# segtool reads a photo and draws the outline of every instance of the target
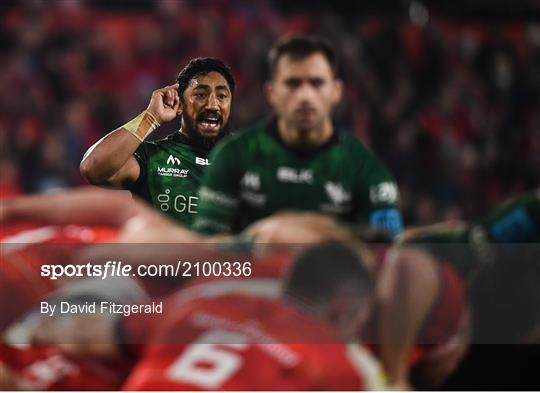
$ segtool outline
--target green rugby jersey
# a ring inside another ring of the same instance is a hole
[[[199,194],[199,212],[193,228],[203,233],[238,232],[253,222],[282,210],[316,211],[329,214],[347,223],[362,223],[385,229],[394,234],[401,232],[401,215],[398,209],[398,191],[394,179],[382,162],[351,134],[335,132],[331,139],[318,149],[307,152],[294,151],[284,145],[280,137],[275,120],[268,123],[263,123],[232,136],[216,147],[211,154],[212,165],[207,170]]]
[[[198,203],[197,191],[202,179],[204,171],[210,165],[206,150],[192,146],[188,138],[179,131],[160,140],[143,142],[136,151],[134,155],[139,163],[141,170],[139,178],[129,189],[135,194],[152,204],[155,208],[189,228],[192,224],[197,213]]]
[[[493,263],[494,249],[489,245],[495,243],[503,246],[498,252],[506,250],[514,253],[517,260],[520,252],[525,248],[512,247],[512,243],[537,243],[535,251],[538,250],[538,244],[540,240],[540,189],[509,201],[495,208],[484,217],[469,224],[453,230],[436,230],[419,233],[407,241],[411,243],[422,243],[432,252],[455,266],[464,278],[468,278],[481,266]]]

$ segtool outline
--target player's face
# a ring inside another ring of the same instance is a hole
[[[314,53],[305,58],[296,59],[286,55],[281,57],[277,63],[274,78],[267,86],[267,94],[270,102],[279,118],[285,121],[287,125],[296,129],[308,131],[322,127],[324,123],[330,121],[333,108],[340,101],[342,89],[341,81],[337,80],[325,56],[321,53]]]
[[[227,129],[230,116],[232,100],[232,94],[228,84],[224,76],[217,72],[213,71],[206,74],[201,74],[192,78],[183,95],[183,100],[181,108],[182,114],[182,130],[190,136],[200,140],[201,138],[207,144],[211,144],[217,140]]]

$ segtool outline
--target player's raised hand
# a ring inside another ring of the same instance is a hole
[[[180,103],[178,92],[178,84],[174,84],[154,91],[147,109],[149,111],[153,114],[160,123],[168,122],[172,120],[176,117]]]

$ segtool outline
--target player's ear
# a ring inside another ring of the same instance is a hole
[[[334,83],[332,100],[334,105],[335,105],[341,101],[343,95],[344,85],[342,80],[337,78],[333,81],[333,85]]]
[[[264,92],[267,100],[273,107],[274,101],[274,90],[273,81],[271,80],[269,80],[265,82],[264,87]]]

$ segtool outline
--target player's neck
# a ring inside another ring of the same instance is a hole
[[[333,125],[331,119],[325,120],[319,127],[310,129],[299,129],[299,128],[287,123],[284,119],[278,117],[277,124],[277,130],[280,137],[285,145],[298,149],[310,150],[321,146],[330,140],[334,132]]]
[[[332,314],[331,310],[329,310],[327,305],[319,304],[315,304],[293,293],[285,291],[284,296],[286,301],[301,313],[321,322],[336,333],[340,338],[347,342],[351,340],[355,339],[357,331],[356,329],[352,332],[350,328],[342,323],[343,318],[336,319]]]
[[[322,320],[323,319],[319,309],[305,299],[293,293],[285,291],[284,295],[284,299],[293,307],[302,314],[308,315],[313,318]]]

